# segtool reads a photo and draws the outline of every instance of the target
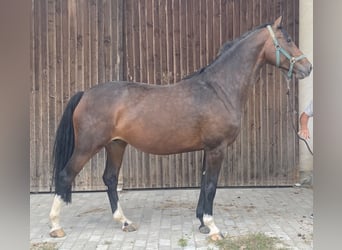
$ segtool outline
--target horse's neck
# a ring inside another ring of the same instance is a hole
[[[233,110],[242,110],[244,107],[247,100],[249,87],[257,80],[255,78],[264,62],[260,60],[260,56],[265,40],[262,29],[252,34],[240,41],[234,47],[232,51],[223,52],[223,53],[212,68],[212,78],[213,85],[217,85],[216,87],[218,91],[222,91],[221,95],[225,98],[226,105],[232,106]]]

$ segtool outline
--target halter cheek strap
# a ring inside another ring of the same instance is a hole
[[[290,62],[290,66],[287,75],[288,78],[291,78],[292,76],[293,67],[296,62],[304,58],[306,58],[307,57],[303,54],[297,57],[294,57],[290,55],[287,51],[280,46],[270,25],[267,25],[267,29],[268,29],[273,41],[276,51],[276,66],[279,67],[280,65],[280,53],[284,55]]]

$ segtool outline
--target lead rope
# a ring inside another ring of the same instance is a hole
[[[296,127],[293,121],[293,117],[295,114],[298,121],[298,112],[296,112],[293,108],[292,103],[290,99],[290,86],[289,84],[291,79],[290,79],[286,77],[287,85],[287,100],[289,107],[289,113],[292,114],[290,118],[292,127],[295,133],[295,134],[299,140],[302,140],[305,144],[308,150],[313,157],[313,152],[310,147],[307,141],[303,138],[298,135],[298,130],[297,132]]]

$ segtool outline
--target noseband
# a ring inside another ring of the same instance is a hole
[[[290,63],[290,67],[288,73],[287,72],[287,77],[290,79],[292,76],[293,67],[296,62],[304,58],[306,58],[307,57],[303,54],[297,57],[294,57],[290,55],[287,51],[280,46],[270,25],[267,25],[267,29],[268,29],[273,40],[274,45],[276,50],[276,66],[279,67],[280,65],[280,53],[281,53],[288,59]]]

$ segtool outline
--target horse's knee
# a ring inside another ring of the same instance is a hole
[[[104,174],[102,178],[105,185],[109,188],[115,188],[117,184],[117,177],[114,175],[108,175]]]

